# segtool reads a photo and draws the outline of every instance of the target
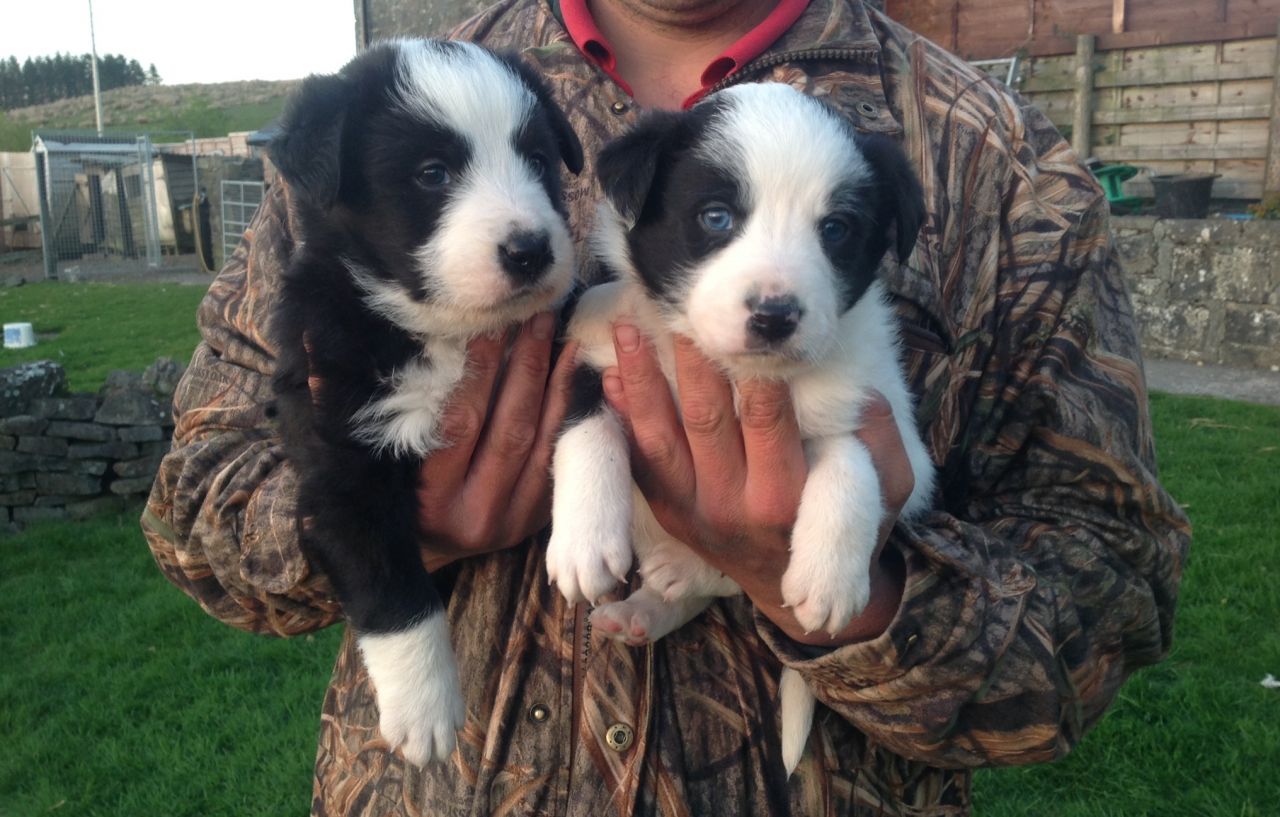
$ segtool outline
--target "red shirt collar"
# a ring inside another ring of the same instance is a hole
[[[688,108],[706,94],[711,87],[762,53],[780,37],[802,15],[810,0],[780,0],[764,20],[709,63],[700,77],[701,88],[684,101],[683,107]],[[587,0],[561,0],[560,7],[566,29],[574,43],[585,56],[602,70],[630,96],[633,92],[627,82],[617,73],[615,56],[612,48],[594,21],[587,6]]]

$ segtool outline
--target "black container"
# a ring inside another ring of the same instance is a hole
[[[1219,174],[1171,174],[1149,176],[1154,192],[1157,215],[1164,218],[1201,219],[1207,217],[1213,182]]]

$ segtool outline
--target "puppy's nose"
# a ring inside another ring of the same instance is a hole
[[[776,344],[785,340],[794,333],[804,312],[797,298],[788,295],[763,298],[749,298],[747,304],[750,314],[746,324],[749,335],[771,344]]]
[[[546,270],[553,260],[548,233],[543,232],[522,232],[514,233],[498,248],[501,264],[506,273],[518,282],[525,283],[534,281]]]

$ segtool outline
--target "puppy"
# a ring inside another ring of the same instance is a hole
[[[913,403],[901,371],[895,321],[876,271],[891,246],[902,261],[911,253],[924,213],[921,188],[901,150],[888,139],[858,135],[835,111],[783,84],[749,84],[716,93],[687,112],[653,115],[603,150],[598,173],[607,198],[593,235],[593,248],[617,280],[586,291],[569,326],[569,335],[582,343],[575,402],[554,454],[553,528],[547,555],[548,574],[569,601],[596,602],[624,579],[636,557],[643,585],[627,599],[595,608],[596,629],[635,644],[655,640],[685,623],[717,597],[741,591],[662,529],[631,480],[626,437],[619,419],[603,402],[599,372],[616,362],[609,329],[616,318],[627,315],[651,338],[674,391],[672,333],[686,335],[735,382],[754,377],[785,380],[790,387],[809,466],[780,591],[805,630],[838,633],[869,600],[869,566],[885,510],[870,453],[854,435],[873,389],[886,396],[915,475],[915,488],[901,514],[907,520],[928,509],[935,470],[913,422]],[[797,673],[787,670],[781,682],[784,760],[789,774],[798,762],[812,722],[814,698]]]
[[[561,302],[573,279],[572,246],[561,198],[559,163],[576,173],[582,168],[582,147],[540,80],[515,57],[496,55],[470,43],[401,40],[371,48],[334,75],[310,77],[292,101],[269,154],[287,183],[300,241],[286,273],[271,335],[279,355],[273,384],[288,457],[300,477],[298,503],[303,551],[332,581],[375,688],[383,738],[415,765],[451,755],[464,709],[441,596],[421,563],[416,491],[421,460],[448,442],[440,438],[439,419],[451,393],[465,375],[467,340],[481,333],[499,331]]]

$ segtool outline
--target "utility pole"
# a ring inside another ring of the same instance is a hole
[[[88,0],[90,25],[92,57],[92,78],[97,134],[100,138],[103,134],[103,120],[101,96],[99,81],[98,60],[96,52],[96,36],[94,30],[92,0]]]

